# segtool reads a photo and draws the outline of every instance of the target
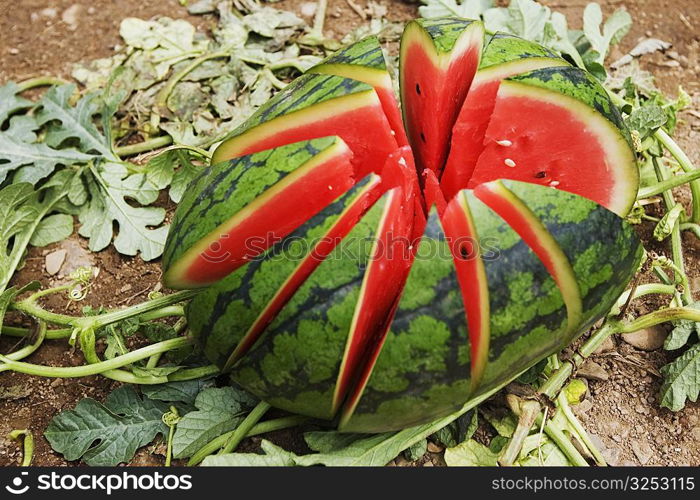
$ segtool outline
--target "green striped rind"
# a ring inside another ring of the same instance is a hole
[[[553,52],[541,45],[510,34],[498,32],[491,37],[482,54],[479,70],[520,59],[531,58],[548,58],[556,60],[557,64],[561,64],[564,60]]]
[[[240,268],[227,277],[196,296],[187,307],[188,325],[208,359],[222,368],[237,345],[286,280],[337,220],[342,212],[353,202],[371,180],[367,177],[284,239],[273,246],[263,255]]]
[[[567,313],[562,296],[556,284],[540,260],[514,230],[494,212],[474,196],[471,191],[467,191],[467,196],[480,246],[488,283],[490,307],[490,351],[484,375],[474,397],[507,382],[546,356],[554,352],[561,346],[567,332]]]
[[[255,112],[252,116],[228,135],[224,140],[237,136],[261,124],[282,116],[337,98],[361,92],[372,91],[372,87],[364,83],[354,80],[335,76],[318,74],[306,74],[296,79]]]
[[[419,26],[430,36],[437,51],[441,53],[450,53],[454,47],[457,41],[467,28],[474,24],[477,21],[468,20],[452,17],[441,17],[443,18],[421,19],[417,19],[408,23],[405,33],[412,23]]]
[[[579,68],[568,66],[560,66],[539,69],[520,75],[509,77],[508,80],[551,90],[578,100],[595,109],[609,121],[614,124],[630,145],[632,147],[631,137],[619,111],[610,99],[606,91],[598,81],[587,72]]]
[[[243,387],[272,405],[292,412],[327,419],[333,418],[333,401],[334,391],[350,328],[375,236],[387,199],[386,194],[363,218],[299,289],[291,300],[267,329],[256,345],[233,367],[232,378]]]
[[[437,215],[433,212],[430,217],[400,301],[397,312],[364,392],[351,418],[341,426],[343,431],[376,432],[407,427],[452,413],[466,401],[469,395],[470,351],[464,308],[451,254]]]
[[[209,166],[189,185],[181,202],[176,211],[167,240],[163,256],[163,269],[165,274],[191,248],[201,240],[210,234],[278,182],[323,151],[337,144],[341,140],[336,137],[326,137],[284,146],[237,158]]]
[[[347,46],[337,51],[325,59],[320,63],[306,71],[313,74],[317,68],[327,65],[346,65],[366,67],[386,71],[386,61],[379,41],[376,36],[370,36],[357,42]]]
[[[623,219],[601,206],[585,198],[566,192],[539,185],[512,181],[502,181],[506,186],[527,205],[541,221],[557,242],[571,264],[579,287],[583,305],[583,321],[577,333],[584,331],[608,312],[622,293],[636,272],[643,252],[641,243],[632,226]],[[574,339],[565,339],[566,344]]]

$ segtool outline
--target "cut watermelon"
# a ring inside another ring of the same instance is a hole
[[[495,107],[489,123],[482,152],[467,186],[472,187],[496,179],[514,179],[553,187],[580,195],[595,201],[622,216],[627,214],[635,200],[638,183],[638,170],[634,153],[626,136],[622,121],[603,88],[579,68],[554,67],[534,71],[502,82],[499,89]]]
[[[484,35],[481,23],[452,18],[412,21],[402,37],[400,72],[406,145],[379,42],[372,36],[336,53],[278,94],[225,140],[214,153],[214,163],[191,185],[177,210],[164,255],[164,281],[174,287],[209,286],[186,307],[190,329],[209,360],[231,373],[232,380],[275,407],[313,417],[338,420],[343,431],[378,432],[419,424],[450,414],[470,400],[501,386],[574,339],[609,310],[636,270],[643,251],[632,227],[610,209],[623,216],[635,197],[638,180],[633,149],[624,123],[602,87],[591,77],[540,46],[509,35],[490,35],[480,60]]]
[[[348,189],[355,183],[350,150],[340,138],[334,137],[299,143],[238,158],[229,163],[215,165],[205,172],[183,200],[181,206],[188,208],[178,211],[169,236],[172,242],[164,258],[164,282],[169,286],[179,288],[201,287],[216,282],[261,253],[276,241],[284,237]],[[198,219],[197,214],[207,213],[204,220]],[[318,193],[313,198],[305,195],[310,192]],[[260,164],[275,168],[256,168]]]
[[[404,120],[409,141],[413,148],[419,170],[429,169],[437,173],[441,172],[448,153],[451,131],[477,68],[484,39],[483,25],[479,22],[459,20],[452,18],[443,18],[428,20],[416,20],[408,23],[401,40],[400,71],[400,88]]]
[[[447,199],[451,199],[460,190],[466,187],[472,175],[478,159],[482,151],[487,128],[495,106],[496,98],[501,80],[508,77],[541,68],[556,66],[568,66],[567,62],[536,44],[511,35],[496,34],[485,49],[479,70],[475,76],[468,94],[453,128],[450,152],[441,180],[441,185]],[[501,141],[502,146],[508,141]]]
[[[567,257],[552,235],[532,211],[511,191],[498,181],[479,185],[474,191],[475,195],[488,206],[502,217],[521,237],[540,259],[559,287],[567,309],[569,332],[574,331],[580,326],[582,318],[582,306],[580,290],[572,267]]]
[[[309,69],[306,73],[317,73],[334,75],[363,82],[373,87],[376,91],[390,125],[395,135],[399,146],[406,146],[408,142],[404,129],[401,115],[395,95],[392,80],[387,70],[385,57],[377,36],[370,36],[346,47],[333,54],[319,64]]]
[[[469,326],[469,335],[471,347],[471,388],[473,392],[480,384],[486,365],[489,348],[490,332],[489,317],[490,317],[488,284],[483,261],[481,245],[467,200],[466,193],[462,192],[453,198],[447,207],[442,219],[446,234],[450,242],[451,250],[454,257],[458,281],[465,301],[466,319]]]
[[[376,92],[365,83],[335,76],[313,75],[304,75],[284,89],[218,146],[211,159],[214,163],[304,140],[333,135],[341,137],[351,149],[357,177],[361,178],[372,172],[379,173],[388,155],[396,151],[397,143]]]

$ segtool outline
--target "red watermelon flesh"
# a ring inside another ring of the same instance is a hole
[[[441,218],[446,235],[449,240],[464,303],[469,335],[471,356],[471,386],[473,390],[478,386],[486,365],[489,346],[490,327],[489,322],[489,304],[488,283],[482,258],[479,238],[476,232],[465,193],[461,192],[448,204]]]
[[[503,82],[499,88],[497,100],[486,131],[483,148],[467,185],[471,188],[496,179],[510,179],[539,184],[574,193],[590,199],[621,215],[625,215],[636,191],[626,173],[616,166],[629,164],[630,149],[620,134],[614,135],[605,129],[611,126],[604,117],[590,110],[579,113],[572,112],[572,108],[581,105],[572,98],[558,95],[559,102],[553,102],[551,94],[545,94],[538,89],[513,82]]]
[[[413,257],[412,236],[415,231],[416,220],[422,219],[422,212],[416,213],[416,199],[419,190],[414,166],[411,158],[400,151],[390,157],[386,168],[404,179],[403,185],[392,188],[389,192],[388,206],[383,215],[360,291],[360,298],[357,304],[340,371],[334,399],[339,406],[350,388],[357,385],[357,380],[363,378],[365,373],[370,371],[390,323],[401,290],[409,272]]]
[[[316,157],[255,200],[220,228],[220,234],[209,242],[189,264],[184,274],[184,281],[192,284],[196,283],[209,284],[223,278],[268,248],[277,241],[287,235],[355,184],[355,177],[351,162],[352,154],[343,143],[326,158]],[[308,196],[309,192],[317,193],[312,197]]]
[[[255,342],[280,311],[304,282],[364,215],[379,198],[385,189],[381,178],[373,174],[369,182],[353,203],[341,214],[328,232],[322,236],[307,257],[303,259],[256,320],[232,353],[224,370],[231,366],[252,347]]]
[[[420,170],[428,169],[437,173],[441,172],[448,151],[452,128],[478,67],[483,39],[482,32],[478,30],[470,30],[465,32],[448,57],[436,53],[434,46],[421,35],[411,36],[404,35],[401,48],[401,96],[405,126],[409,141],[413,145],[417,165]]]
[[[447,198],[451,199],[458,191],[466,186],[466,182],[471,178],[475,167],[483,148],[485,135],[496,104],[496,99],[501,81],[510,76],[540,68],[559,64],[557,60],[531,58],[481,70],[476,75],[453,128],[451,145],[448,158],[441,179],[441,186]]]
[[[352,96],[335,100],[327,105],[323,105],[308,113],[304,111],[280,117],[265,123],[224,143],[216,150],[212,161],[217,162],[306,140],[334,135],[342,138],[353,152],[353,161],[357,178],[361,178],[372,172],[379,173],[388,155],[395,151],[398,146],[395,135],[387,119],[377,94],[373,90],[365,93],[364,99],[358,104],[353,103],[345,109],[339,105],[339,101],[361,100]]]

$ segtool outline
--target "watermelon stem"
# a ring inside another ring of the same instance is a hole
[[[587,432],[572,411],[565,393],[565,392],[561,390],[557,398],[557,405],[570,427],[576,432],[576,436],[587,449],[595,461],[598,466],[606,466],[607,464],[601,453],[596,447],[590,438]]]
[[[233,452],[235,449],[246,436],[251,429],[252,429],[271,407],[270,404],[260,401],[233,432],[219,454],[225,454]]]
[[[686,173],[697,172],[692,162],[688,156],[663,128],[658,128],[654,134],[655,138],[665,147]],[[689,219],[695,223],[700,222],[700,180],[695,180],[690,183],[692,198],[692,213]]]
[[[671,242],[672,258],[675,268],[676,281],[683,284],[682,300],[683,304],[689,304],[693,302],[692,294],[685,269],[682,246],[681,232],[680,227],[680,221],[676,221],[671,232]],[[658,180],[663,181],[667,180],[669,176],[668,172],[660,163],[656,157],[652,157],[653,166]],[[663,196],[667,210],[670,212],[676,205],[676,201],[671,191],[664,191]]]
[[[275,431],[298,426],[307,422],[312,419],[299,415],[293,415],[274,419],[259,423],[252,427],[247,433],[245,437],[251,437]],[[236,431],[234,430],[221,435],[211,441],[194,453],[188,462],[187,466],[196,466],[208,456],[214,453],[225,445],[226,443]]]

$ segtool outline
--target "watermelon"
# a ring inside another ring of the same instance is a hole
[[[317,65],[309,69],[306,73],[316,73],[333,75],[351,79],[366,83],[374,88],[381,103],[385,114],[400,147],[408,144],[401,116],[396,99],[392,80],[387,70],[386,60],[377,36],[370,36],[336,52]]]
[[[487,128],[495,106],[497,94],[501,81],[505,78],[541,68],[560,66],[568,66],[567,62],[540,45],[509,34],[496,33],[489,41],[482,55],[479,67],[452,131],[454,136],[441,180],[442,187],[447,197],[451,198],[462,188],[466,186],[468,181],[472,175],[483,146]]]
[[[584,196],[623,216],[627,214],[635,201],[639,177],[636,159],[629,135],[618,110],[613,105],[604,88],[591,76],[581,69],[560,66],[541,69],[510,77],[500,85],[493,114],[490,118],[484,141],[484,146],[467,186],[473,187],[481,183],[500,178],[521,180],[557,188]],[[569,167],[575,163],[579,164],[578,170]]]
[[[624,218],[639,187],[635,157],[624,122],[598,82],[543,47],[509,35],[484,33],[481,22],[444,18],[410,22],[402,36],[400,70],[402,112],[398,108],[379,41],[371,37],[341,49],[280,92],[218,146],[210,165],[192,182],[175,214],[163,257],[164,283],[175,288],[203,288],[185,308],[190,330],[207,357],[244,388],[275,407],[328,421],[349,432],[381,432],[415,425],[449,414],[470,400],[503,386],[536,363],[575,340],[611,308],[636,271],[642,256],[641,243]]]
[[[437,172],[441,172],[448,150],[452,127],[467,94],[478,65],[484,37],[483,25],[479,22],[450,18],[422,19],[409,22],[401,38],[400,57],[400,88],[404,119],[409,140],[415,147],[416,163],[421,170],[427,169]]]

